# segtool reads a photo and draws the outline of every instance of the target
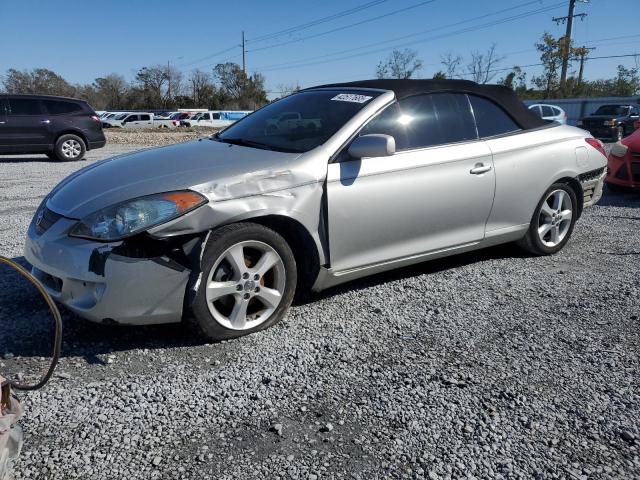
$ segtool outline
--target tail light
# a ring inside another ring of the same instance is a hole
[[[172,123],[175,125],[173,126],[177,126],[179,123],[179,122],[174,120]]]
[[[605,152],[604,144],[599,140],[595,138],[591,137],[586,137],[585,139],[586,143],[587,143],[600,152],[603,156],[607,157],[606,150]]]
[[[101,124],[101,119],[96,115],[92,115],[91,118],[93,121],[99,124]]]

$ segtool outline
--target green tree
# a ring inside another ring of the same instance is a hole
[[[2,82],[4,89],[7,93],[26,94],[37,94],[67,96],[74,96],[76,89],[60,75],[46,68],[37,68],[30,71],[26,70],[21,71],[10,68],[6,73]]]

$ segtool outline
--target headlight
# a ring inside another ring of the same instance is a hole
[[[203,204],[207,201],[202,195],[191,191],[177,191],[137,198],[112,206],[108,207],[89,215],[77,223],[68,234],[72,236],[93,239],[103,241],[114,241],[130,236],[174,219],[186,213]]]
[[[616,125],[616,121],[614,120],[607,120],[603,122],[604,126],[614,126]]]

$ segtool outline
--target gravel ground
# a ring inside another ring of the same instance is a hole
[[[403,269],[336,288],[294,306],[286,320],[270,330],[234,341],[204,345],[178,325],[140,328],[93,325],[65,311],[63,357],[54,380],[42,391],[21,395],[26,408],[25,447],[16,468],[17,478],[165,479],[480,478],[640,478],[640,399],[639,395],[640,235],[640,196],[606,194],[599,205],[584,212],[566,249],[552,257],[530,259],[508,245]],[[0,157],[0,253],[20,258],[26,227],[40,199],[62,178],[84,163],[51,163],[44,158]],[[42,340],[47,318],[32,292],[7,272],[0,276],[0,332],[33,330],[29,339],[6,346],[0,369],[19,366],[20,359],[40,360],[41,348],[30,347],[24,342]],[[112,145],[89,154],[89,162],[134,148]]]
[[[140,130],[116,128],[110,128],[104,130],[109,145],[118,144],[134,146],[139,145],[145,145],[149,146],[170,144],[190,140],[201,137],[209,136],[218,131],[218,129],[196,127],[198,128],[158,129],[150,129]]]

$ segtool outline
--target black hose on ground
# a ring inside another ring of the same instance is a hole
[[[53,346],[53,353],[50,365],[46,373],[38,383],[31,385],[19,383],[15,381],[10,381],[10,386],[17,390],[28,391],[38,390],[43,387],[49,381],[53,374],[58,363],[60,356],[62,336],[62,322],[60,313],[52,298],[37,279],[23,267],[17,263],[7,258],[0,255],[0,263],[4,263],[15,270],[32,284],[40,292],[48,306],[54,319],[55,327]]]

